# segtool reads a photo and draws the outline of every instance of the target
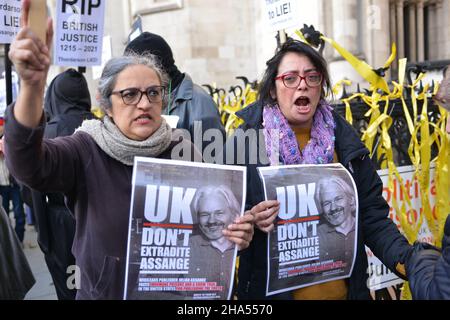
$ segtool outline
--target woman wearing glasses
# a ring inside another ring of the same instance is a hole
[[[368,266],[364,245],[368,245],[381,261],[400,276],[404,276],[402,266],[411,250],[408,241],[400,234],[392,221],[388,218],[389,208],[382,196],[382,183],[371,163],[369,152],[364,146],[350,124],[334,112],[325,98],[330,89],[330,81],[326,63],[322,56],[311,47],[301,42],[289,39],[267,63],[267,67],[260,86],[259,101],[239,112],[238,116],[245,121],[241,127],[244,131],[257,130],[264,134],[253,135],[256,140],[246,139],[245,161],[247,166],[247,210],[254,215],[256,228],[253,239],[248,249],[241,253],[239,270],[238,295],[239,299],[264,299],[267,279],[267,235],[274,227],[274,221],[278,214],[279,206],[278,201],[264,201],[263,188],[256,168],[263,165],[294,164],[322,164],[340,162],[348,169],[355,179],[359,194],[358,231],[356,259],[355,266],[350,278],[312,286],[271,297],[287,299],[366,299],[370,297],[366,282]],[[226,151],[236,143],[237,136],[227,142]],[[262,152],[256,148],[266,148]],[[274,134],[275,128],[280,134]]]
[[[73,135],[50,140],[42,139],[45,123],[42,107],[44,88],[50,63],[49,49],[53,32],[50,18],[47,25],[47,40],[45,45],[26,25],[30,1],[24,1],[22,11],[22,27],[11,46],[10,56],[22,80],[20,93],[15,104],[8,107],[5,136],[7,163],[13,174],[24,183],[39,191],[56,191],[65,193],[67,206],[74,213],[76,221],[76,232],[72,251],[76,259],[77,269],[76,279],[81,273],[81,280],[78,284],[77,299],[121,299],[123,295],[133,161],[135,156],[153,157],[171,159],[171,149],[179,143],[188,143],[186,147],[177,150],[184,150],[193,145],[185,140],[178,142],[177,131],[173,131],[161,116],[161,111],[166,102],[165,97],[166,76],[155,62],[153,57],[126,56],[112,59],[105,66],[99,84],[98,97],[100,105],[106,114],[103,120],[87,120]],[[231,225],[231,229],[223,232],[241,248],[247,247],[253,233],[250,215]]]

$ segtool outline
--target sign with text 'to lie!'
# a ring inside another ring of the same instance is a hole
[[[278,31],[286,28],[293,27],[299,24],[300,8],[299,1],[293,0],[265,0],[265,14],[267,23],[271,31]]]

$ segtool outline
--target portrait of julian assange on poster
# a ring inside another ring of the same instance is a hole
[[[230,298],[234,275],[237,246],[222,235],[222,230],[243,214],[245,201],[245,181],[246,173],[244,167],[238,167],[136,157],[134,166],[132,191],[124,299],[143,299],[156,300],[195,299],[222,300]]]
[[[266,200],[278,200],[280,204],[279,213],[275,222],[275,228],[268,235],[267,253],[268,265],[268,276],[265,294],[270,295],[297,289],[315,284],[349,277],[354,264],[356,253],[358,199],[356,186],[349,172],[340,164],[328,164],[326,165],[296,165],[264,167],[258,169],[263,183]]]

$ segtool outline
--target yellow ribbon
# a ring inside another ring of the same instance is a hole
[[[358,72],[365,80],[369,82],[374,90],[379,89],[383,90],[385,93],[389,94],[390,92],[389,88],[384,78],[378,75],[372,68],[372,67],[365,62],[359,59],[352,54],[332,39],[321,36],[321,39],[331,44],[341,55],[345,59],[352,65],[356,72]]]

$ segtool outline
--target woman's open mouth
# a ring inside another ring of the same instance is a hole
[[[309,113],[311,109],[310,101],[311,100],[307,97],[302,96],[302,97],[297,98],[294,103],[297,108],[297,112],[302,113]]]

